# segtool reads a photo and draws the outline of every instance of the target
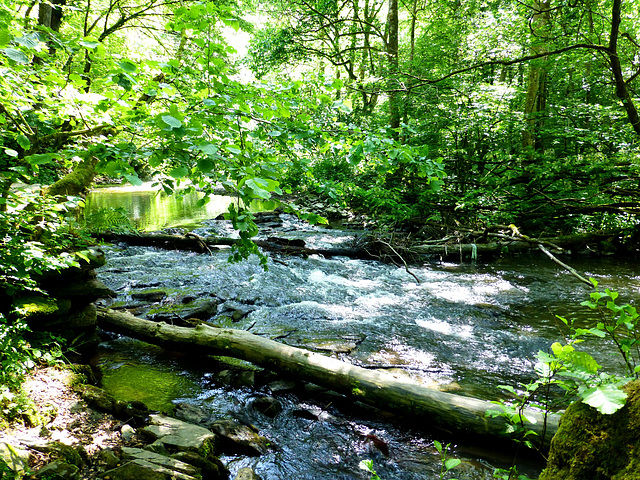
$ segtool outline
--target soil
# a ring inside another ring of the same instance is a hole
[[[23,388],[35,405],[37,413],[22,423],[15,423],[0,434],[0,441],[6,441],[12,444],[20,443],[28,446],[30,453],[30,469],[35,471],[50,460],[48,455],[41,452],[38,447],[55,441],[71,446],[81,445],[89,457],[104,449],[118,447],[123,443],[120,434],[121,423],[110,415],[90,409],[74,390],[73,386],[77,381],[77,376],[71,369],[55,367],[37,368],[31,372],[25,382]],[[82,478],[92,478],[89,474]]]

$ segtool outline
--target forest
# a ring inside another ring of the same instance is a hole
[[[283,210],[313,224],[326,224],[333,211],[367,228],[402,260],[411,260],[412,245],[473,245],[473,250],[496,239],[516,239],[535,246],[631,257],[640,249],[640,231],[636,216],[640,211],[640,4],[627,0],[256,0],[0,0],[0,361],[0,405],[6,404],[33,363],[34,348],[23,336],[30,328],[17,320],[10,299],[39,289],[37,280],[48,271],[60,271],[86,260],[85,247],[96,242],[79,213],[86,192],[95,185],[156,183],[168,194],[201,191],[200,207],[222,191],[238,200],[225,215],[239,234],[230,258],[237,262],[256,254],[265,267],[268,259],[253,239],[260,232],[254,213],[244,206],[256,199],[273,200]]]

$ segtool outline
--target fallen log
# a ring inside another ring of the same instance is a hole
[[[179,235],[148,233],[133,234],[121,233],[100,233],[95,235],[97,239],[108,242],[122,241],[130,245],[151,246],[168,249],[176,249],[203,252],[214,250],[219,246],[233,246],[239,239],[225,237],[216,237],[212,236],[202,237],[193,234]],[[341,256],[360,259],[371,259],[376,258],[363,249],[353,248],[331,248],[325,249],[309,248],[305,246],[303,241],[295,239],[270,238],[266,240],[253,240],[257,246],[266,250],[288,255],[322,255],[326,257]]]
[[[201,354],[233,357],[245,360],[270,370],[291,375],[298,379],[325,387],[377,408],[401,415],[427,427],[471,437],[492,437],[496,439],[510,438],[507,432],[508,424],[503,416],[492,417],[487,415],[488,410],[501,411],[499,406],[491,402],[440,391],[398,379],[388,373],[368,370],[333,358],[276,342],[242,330],[214,327],[202,324],[192,328],[181,327],[140,319],[130,314],[118,312],[108,309],[98,309],[98,323],[104,329],[129,336],[167,348]],[[547,450],[551,438],[558,429],[559,415],[551,414],[546,417],[537,410],[525,409],[522,416],[536,423],[526,423],[527,428],[537,433],[543,449]]]

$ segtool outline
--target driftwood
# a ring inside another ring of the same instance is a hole
[[[216,249],[220,246],[233,246],[238,240],[233,238],[208,236],[204,237],[192,234],[182,235],[159,234],[151,233],[147,234],[103,233],[94,235],[100,240],[111,242],[122,241],[131,245],[154,246],[159,248],[176,249],[204,252]],[[363,249],[355,248],[340,248],[316,249],[306,247],[303,240],[271,237],[265,240],[253,240],[256,245],[266,250],[287,255],[300,255],[305,256],[317,254],[327,257],[340,256],[361,259],[371,259],[376,258]]]
[[[508,439],[506,420],[502,416],[492,417],[485,415],[488,410],[501,411],[500,407],[491,402],[439,391],[401,380],[385,372],[373,371],[316,353],[282,344],[241,330],[214,327],[202,324],[192,328],[181,327],[140,319],[130,314],[99,308],[98,316],[99,324],[102,328],[129,336],[164,347],[196,354],[228,356],[246,360],[259,366],[328,388],[364,403],[411,419],[418,425],[472,437],[492,437],[496,439]],[[551,414],[545,418],[539,411],[527,409],[523,413],[526,418],[534,420],[532,424],[526,423],[527,428],[536,432],[545,450],[558,427],[559,415]]]

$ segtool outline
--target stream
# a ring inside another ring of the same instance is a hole
[[[310,348],[367,368],[378,368],[442,390],[489,400],[504,398],[499,386],[531,381],[535,354],[562,339],[556,315],[590,321],[592,313],[579,303],[588,298],[588,290],[570,274],[542,255],[524,255],[463,264],[446,263],[431,259],[410,269],[372,261],[314,256],[307,258],[272,256],[266,273],[255,258],[236,264],[229,263],[225,249],[204,254],[116,244],[104,248],[108,261],[97,276],[119,295],[103,305],[127,308],[139,316],[165,320],[205,311],[211,323],[243,329],[293,345]],[[277,446],[272,453],[259,457],[222,457],[232,473],[249,465],[265,480],[288,479],[368,479],[371,475],[359,468],[360,460],[371,459],[380,479],[440,479],[441,461],[432,441],[451,442],[449,455],[463,460],[452,474],[457,479],[477,480],[492,479],[494,467],[507,468],[513,459],[491,445],[477,446],[460,437],[443,438],[429,431],[429,426],[388,416],[370,408],[357,408],[332,393],[311,386],[276,389],[273,383],[243,384],[242,375],[228,376],[238,365],[175,354],[123,337],[111,337],[101,345],[96,360],[104,371],[103,386],[124,400],[140,399],[153,409],[166,410],[177,404],[192,404],[217,417],[232,417],[254,425]],[[640,271],[633,261],[578,256],[563,258],[584,276],[596,278],[602,286],[618,290],[625,302],[639,299]],[[348,245],[360,232],[308,226],[285,214],[263,224],[264,234],[303,239],[312,247]],[[229,235],[229,225],[211,212],[204,218],[187,219],[181,210],[176,221],[163,219],[159,229],[190,221],[199,223],[193,233]],[[268,394],[277,398],[284,410],[271,419],[250,406],[254,397]],[[612,349],[598,345],[590,351],[605,368],[617,370],[620,364]],[[118,204],[138,216],[146,209],[135,207],[120,188]],[[543,465],[524,461],[520,472],[536,478]],[[100,191],[91,201],[97,206],[96,196],[110,196],[109,191]],[[383,442],[389,450],[375,445],[374,438]],[[150,302],[149,292],[163,292]]]

